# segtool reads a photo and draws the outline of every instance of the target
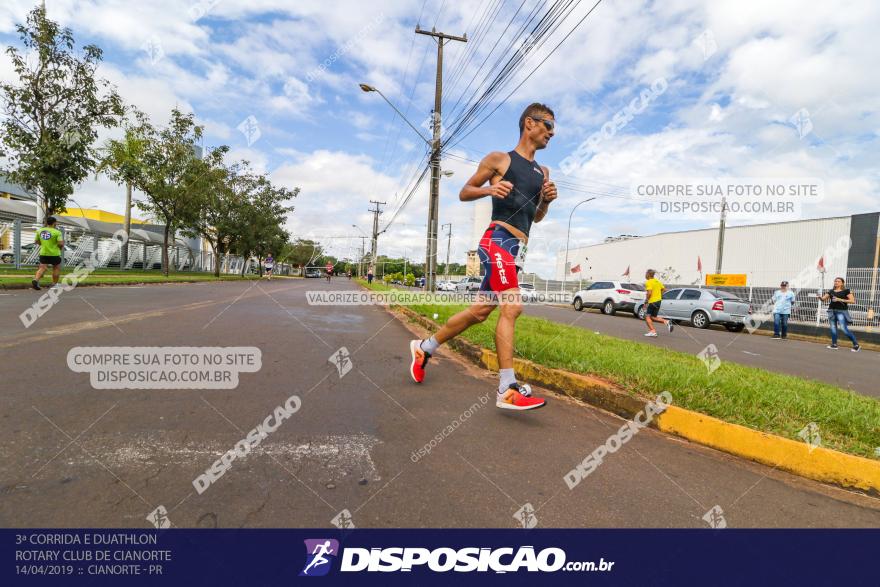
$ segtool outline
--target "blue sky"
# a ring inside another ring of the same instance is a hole
[[[610,194],[578,209],[572,229],[572,244],[587,244],[620,233],[645,234],[713,225],[713,219],[655,215],[650,204],[627,198],[632,182],[716,176],[793,178],[818,177],[825,181],[825,200],[802,209],[807,218],[877,210],[878,81],[873,66],[880,55],[873,38],[879,19],[877,4],[866,0],[840,7],[793,2],[721,1],[614,2],[605,0],[514,95],[444,160],[443,168],[455,174],[442,182],[440,223],[453,222],[453,258],[463,261],[465,251],[473,247],[473,205],[458,202],[457,192],[474,167],[461,158],[477,159],[492,150],[509,150],[517,143],[517,117],[526,104],[539,100],[555,108],[559,129],[549,148],[537,156],[564,184],[548,218],[534,229],[527,270],[549,275],[573,205],[588,196],[577,189]],[[303,188],[287,227],[294,236],[333,237],[334,252],[344,256],[361,244],[353,224],[369,231],[371,198],[389,202],[380,224],[383,228],[396,210],[398,217],[380,241],[380,252],[423,257],[428,182],[398,211],[423,150],[418,138],[375,93],[363,94],[357,83],[374,84],[420,127],[432,108],[436,50],[431,39],[414,33],[416,23],[454,34],[469,33],[469,44],[450,43],[446,49],[447,112],[467,87],[471,93],[495,73],[477,69],[497,39],[500,50],[512,38],[502,30],[513,18],[514,30],[523,20],[514,16],[518,2],[427,0],[378,2],[253,0],[151,1],[136,4],[115,0],[47,0],[49,16],[73,28],[77,41],[97,43],[106,52],[101,74],[115,83],[123,96],[161,123],[175,105],[194,112],[206,129],[206,145],[229,144],[234,159],[247,159],[285,186]],[[564,174],[559,164],[651,84],[662,77],[669,87],[593,153]],[[82,185],[76,197],[81,204],[121,212],[121,190],[103,177]],[[514,85],[537,65],[594,2],[584,2],[514,77]],[[0,41],[17,43],[12,24],[21,21],[33,4],[11,0],[0,7]],[[238,128],[249,116],[256,120],[260,136],[251,142]],[[804,109],[812,128],[802,137],[790,119]],[[523,11],[544,10],[545,2],[526,0]],[[0,57],[0,78],[10,79],[8,58]],[[326,71],[316,77],[309,74],[330,58]],[[466,65],[457,85],[452,82],[461,63]]]

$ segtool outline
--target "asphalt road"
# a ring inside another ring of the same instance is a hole
[[[530,503],[538,527],[708,527],[702,516],[719,505],[728,527],[880,527],[880,500],[831,488],[648,430],[641,431],[572,491],[562,477],[622,425],[622,419],[552,394],[547,408],[531,413],[501,412],[491,403],[496,380],[443,351],[431,361],[427,382],[416,386],[407,374],[410,331],[380,307],[309,307],[306,290],[356,288],[346,280],[274,280],[270,282],[83,288],[62,294],[60,302],[26,331],[16,317],[38,294],[22,290],[0,297],[2,400],[0,411],[0,525],[7,527],[151,527],[146,516],[163,505],[172,524],[181,527],[327,527],[345,509],[356,527],[518,527],[517,511]],[[65,360],[70,349],[77,346],[255,346],[262,350],[262,367],[257,373],[244,373],[236,390],[93,390],[87,374],[71,372]],[[199,495],[191,482],[292,395],[299,396],[302,405],[247,457],[236,459],[221,478]],[[329,359],[346,346],[353,368],[343,375]],[[416,452],[427,445],[431,450],[420,458]]]
[[[622,338],[656,345],[687,353],[699,354],[707,345],[714,344],[722,361],[730,361],[774,371],[827,382],[865,395],[880,397],[880,358],[876,352],[863,350],[859,353],[850,352],[850,342],[841,336],[840,348],[835,351],[824,348],[831,340],[822,343],[796,340],[775,340],[763,334],[732,333],[718,326],[702,330],[683,323],[670,335],[664,325],[656,324],[659,336],[655,338],[643,337],[647,329],[644,322],[635,318],[631,312],[619,312],[613,316],[606,316],[595,310],[577,312],[572,308],[542,305],[529,305],[526,310],[527,314]]]

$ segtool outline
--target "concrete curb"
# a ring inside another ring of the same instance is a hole
[[[804,477],[849,489],[857,489],[876,496],[880,495],[880,462],[820,447],[812,448],[807,444],[724,421],[673,405],[651,422],[652,427],[706,446]],[[514,358],[516,373],[521,380],[547,388],[630,419],[645,409],[648,400],[631,394],[603,379],[547,367],[526,360]],[[447,345],[477,364],[493,371],[498,371],[497,355],[491,351],[456,338]],[[400,314],[430,331],[437,330],[438,324],[405,307],[396,307]]]

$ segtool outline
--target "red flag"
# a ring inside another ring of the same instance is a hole
[[[700,256],[698,254],[697,267],[698,272],[702,273],[702,264]]]
[[[818,262],[817,267],[817,268],[820,273],[824,273],[825,269],[824,256],[821,256]]]
[[[630,267],[629,264],[626,270],[622,275],[623,276],[629,277],[630,275]]]
[[[581,267],[579,263],[577,266],[571,267],[570,272],[573,273],[580,273],[581,271]]]

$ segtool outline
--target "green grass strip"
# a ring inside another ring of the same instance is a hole
[[[167,278],[159,271],[135,271],[103,270],[99,269],[80,281],[79,285],[103,285],[149,283],[183,283],[244,280],[257,279],[257,275],[248,275],[244,276],[223,274],[217,279],[212,273],[192,272],[171,272]],[[33,277],[33,272],[28,272],[5,270],[0,270],[0,288],[19,288],[23,286],[29,286]],[[41,280],[41,286],[51,286],[51,271],[47,271]],[[63,268],[60,279],[72,272],[74,268]]]

